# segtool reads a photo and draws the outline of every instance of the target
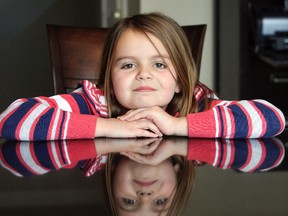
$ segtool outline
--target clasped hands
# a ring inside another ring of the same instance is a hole
[[[95,137],[109,137],[122,138],[145,137],[153,138],[158,137],[162,137],[163,135],[174,136],[187,136],[188,132],[187,117],[177,117],[169,115],[166,111],[159,107],[155,106],[156,107],[142,108],[128,111],[127,113],[123,115],[116,118],[98,118],[96,126]]]

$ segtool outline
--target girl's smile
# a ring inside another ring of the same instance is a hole
[[[152,92],[157,90],[152,87],[148,86],[140,86],[136,88],[132,91],[139,92]]]
[[[145,187],[151,186],[152,185],[156,183],[157,181],[158,180],[151,181],[143,180],[137,181],[139,180],[134,180],[134,182],[140,186]]]
[[[112,81],[115,95],[119,103],[124,107],[128,109],[133,109],[157,106],[165,109],[172,99],[175,93],[180,91],[178,86],[176,72],[169,56],[161,41],[149,33],[145,34],[130,30],[126,30],[120,37],[116,47],[114,58],[114,63],[112,67]]]

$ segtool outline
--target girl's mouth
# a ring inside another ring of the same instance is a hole
[[[158,180],[150,181],[142,181],[134,180],[135,183],[143,187],[147,187],[152,185],[156,183],[157,181]]]
[[[152,87],[148,86],[141,86],[136,88],[132,91],[141,92],[155,91],[157,90]]]

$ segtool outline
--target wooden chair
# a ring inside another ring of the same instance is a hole
[[[96,82],[99,76],[100,57],[104,44],[105,39],[110,29],[108,28],[95,28],[73,27],[51,25],[47,25],[47,29],[52,73],[53,77],[54,94],[66,93],[76,88],[78,83],[82,80],[85,79]],[[206,25],[194,25],[190,26],[182,26],[183,29],[187,35],[198,72],[199,73],[201,64],[202,52],[206,30]]]

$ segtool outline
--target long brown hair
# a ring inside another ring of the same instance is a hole
[[[181,89],[180,93],[175,94],[172,100],[168,105],[166,110],[169,114],[174,115],[177,113],[181,116],[185,116],[189,113],[198,112],[198,107],[193,92],[198,80],[196,69],[189,44],[185,33],[179,25],[174,20],[169,17],[159,13],[152,13],[148,14],[140,14],[120,20],[113,28],[111,34],[108,36],[103,50],[99,81],[98,85],[102,86],[107,101],[110,117],[114,117],[122,114],[126,111],[125,108],[120,105],[115,97],[111,77],[111,71],[114,59],[114,54],[117,43],[122,33],[129,29],[142,33],[148,37],[147,33],[152,34],[162,42],[170,57],[177,74],[177,81]]]

